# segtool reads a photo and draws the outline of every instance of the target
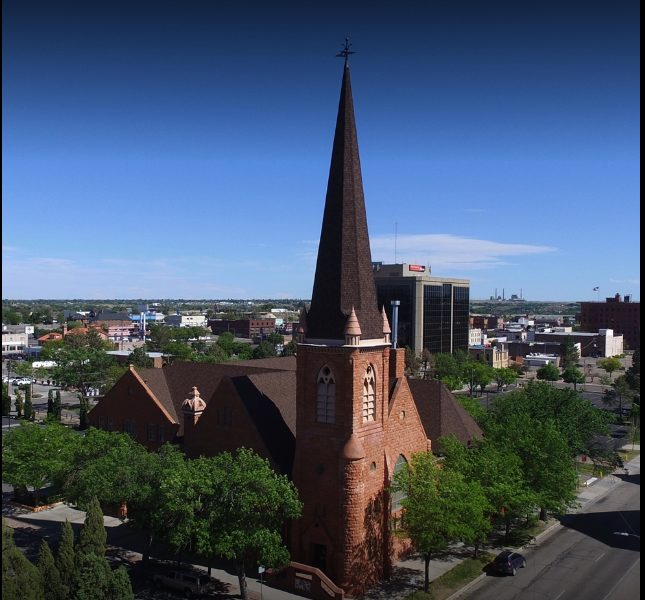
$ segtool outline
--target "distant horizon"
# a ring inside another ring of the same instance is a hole
[[[282,303],[293,302],[310,302],[312,298],[252,298],[247,298],[30,298],[2,299],[3,303],[55,302],[64,303],[74,302],[95,303],[115,302],[119,303],[138,302],[144,303],[159,302],[268,302]],[[602,303],[606,300],[573,300],[557,299],[553,300],[531,299],[512,300],[508,298],[498,300],[487,298],[471,298],[469,302],[526,303],[565,303],[598,302]],[[639,300],[632,300],[631,303],[639,303]]]

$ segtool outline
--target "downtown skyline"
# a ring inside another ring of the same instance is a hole
[[[428,264],[435,276],[471,279],[471,298],[486,298],[502,290],[532,300],[594,300],[619,293],[640,301],[639,218],[640,176],[639,3],[465,2],[338,4],[241,2],[226,6],[208,2],[62,2],[55,5],[27,0],[3,5],[3,299],[66,298],[310,298],[312,289],[343,64],[336,55],[348,35],[353,51],[350,62],[365,198],[373,261]]]

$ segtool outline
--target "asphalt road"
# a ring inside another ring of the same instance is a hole
[[[582,512],[565,516],[562,521],[563,527],[525,554],[527,559],[527,567],[520,570],[516,576],[499,576],[491,574],[458,598],[484,600],[634,600],[640,596],[640,474],[628,476],[614,476],[613,491],[592,504]]]

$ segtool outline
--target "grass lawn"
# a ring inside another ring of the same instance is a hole
[[[469,558],[460,563],[452,569],[430,583],[428,594],[420,590],[414,592],[405,599],[408,600],[443,600],[447,598],[483,573],[483,568],[493,560],[494,555],[487,553],[481,553],[477,559]]]

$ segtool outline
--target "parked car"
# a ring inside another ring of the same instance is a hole
[[[209,579],[206,575],[200,575],[193,572],[173,570],[161,571],[153,574],[153,581],[156,587],[165,587],[183,592],[186,597],[191,597],[200,595],[206,592],[207,586]]]
[[[493,569],[499,573],[508,574],[515,576],[519,568],[524,568],[526,565],[526,560],[524,556],[516,552],[505,550],[496,557],[493,562]]]
[[[27,385],[31,385],[32,382],[30,378],[26,377],[20,377],[15,379],[14,379],[13,383],[17,386]]]

